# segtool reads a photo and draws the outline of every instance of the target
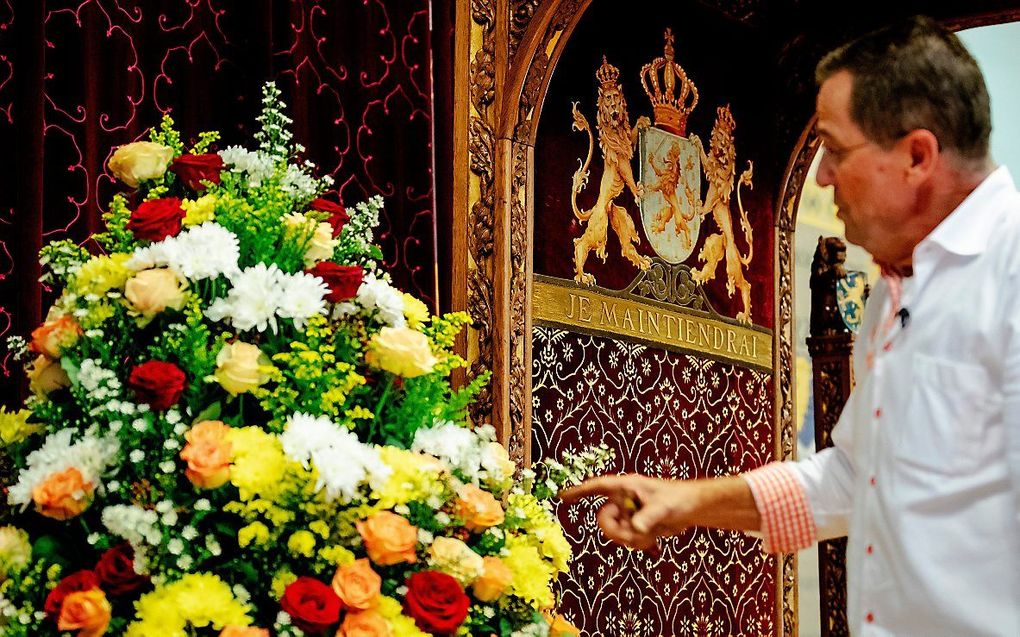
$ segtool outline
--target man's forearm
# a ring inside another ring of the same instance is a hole
[[[761,518],[751,490],[747,482],[738,476],[729,476],[720,478],[689,481],[679,481],[672,483],[671,507],[676,514],[670,516],[671,534],[680,532],[690,526],[694,525],[727,530],[756,531],[761,530]]]

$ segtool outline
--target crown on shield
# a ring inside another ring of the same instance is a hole
[[[665,37],[664,55],[645,65],[641,72],[641,79],[644,89],[652,103],[653,107],[655,125],[682,136],[684,136],[688,117],[698,103],[698,90],[684,70],[674,59],[673,36],[671,29],[666,28]]]

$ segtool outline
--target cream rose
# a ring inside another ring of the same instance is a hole
[[[309,268],[322,261],[329,260],[332,256],[335,248],[338,242],[333,238],[332,227],[328,222],[319,222],[316,226],[315,230],[310,239],[307,250],[304,256],[305,267]]]
[[[405,378],[411,378],[430,373],[438,361],[433,354],[427,337],[421,333],[406,327],[385,327],[371,339],[365,360],[370,365]]]
[[[127,281],[125,288],[125,296],[134,308],[147,318],[151,318],[168,308],[180,310],[183,305],[185,297],[186,282],[182,281],[174,271],[166,269],[150,269],[142,271]]]
[[[4,581],[10,574],[19,572],[27,566],[31,557],[32,549],[28,533],[21,529],[11,526],[0,527],[0,582]]]
[[[461,540],[447,537],[436,537],[430,549],[428,562],[435,569],[451,576],[458,580],[462,586],[467,586],[484,574],[484,560]]]
[[[27,373],[30,383],[29,388],[36,396],[44,396],[57,389],[70,386],[70,379],[59,363],[40,354],[34,361]]]
[[[269,378],[268,373],[272,367],[270,359],[257,346],[238,341],[225,345],[219,352],[216,359],[217,369],[213,376],[227,392],[234,396],[251,391],[267,382]]]
[[[109,160],[108,165],[114,176],[131,188],[137,188],[140,182],[157,178],[163,176],[173,157],[173,149],[153,142],[142,141],[128,144],[118,147]]]

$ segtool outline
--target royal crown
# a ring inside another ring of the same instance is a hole
[[[685,134],[687,118],[698,103],[698,90],[684,70],[674,59],[673,36],[670,28],[665,31],[664,55],[645,65],[641,72],[641,79],[644,89],[652,103],[653,107],[655,125],[682,136]]]
[[[614,88],[616,86],[619,75],[619,70],[608,62],[604,55],[602,64],[596,73],[602,89]]]

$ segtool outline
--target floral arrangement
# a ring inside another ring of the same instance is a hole
[[[32,396],[19,411],[0,410],[4,494],[8,507],[0,528],[0,635],[254,636],[261,635],[565,635],[577,632],[554,613],[554,579],[569,566],[570,548],[548,503],[559,488],[605,466],[610,454],[598,448],[518,474],[490,426],[469,427],[465,410],[488,379],[479,377],[460,389],[450,384],[450,372],[466,364],[452,349],[467,315],[431,316],[423,302],[394,288],[376,263],[381,255],[371,236],[383,201],[377,197],[349,209],[321,196],[333,182],[315,177],[291,138],[277,88],[266,85],[256,151],[234,146],[212,152],[219,135],[205,132],[187,149],[169,117],[144,140],[115,149],[108,167],[131,191],[113,196],[94,255],[68,240],[51,243],[42,250],[43,281],[60,295],[30,341],[14,338],[10,346],[26,358]]]

